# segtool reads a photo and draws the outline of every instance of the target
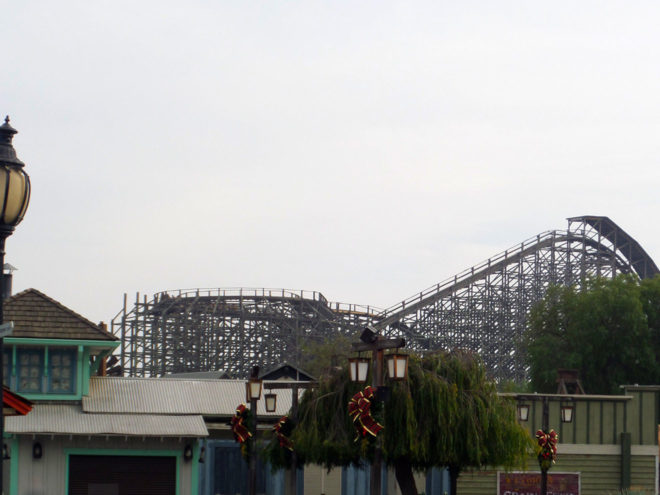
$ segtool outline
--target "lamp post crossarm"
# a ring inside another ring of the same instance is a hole
[[[307,389],[314,388],[318,386],[318,382],[290,382],[272,383],[268,383],[264,382],[264,388],[268,390],[275,389]]]
[[[367,351],[375,351],[389,349],[393,349],[398,348],[405,347],[405,339],[401,338],[394,338],[386,339],[379,339],[373,343],[352,343],[351,345],[353,350],[358,352]]]
[[[517,393],[510,395],[518,400],[539,401],[565,402],[576,401],[576,395],[564,394],[524,394]],[[582,399],[585,396],[577,396]]]

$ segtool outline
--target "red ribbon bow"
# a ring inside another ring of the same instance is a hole
[[[247,427],[244,423],[247,417],[248,410],[245,404],[241,404],[237,407],[235,415],[231,418],[231,428],[234,435],[235,440],[241,444],[248,440],[252,435],[249,431]]]
[[[541,448],[539,455],[540,460],[550,460],[555,464],[557,452],[558,434],[552,429],[548,434],[542,430],[537,430],[536,435],[538,444]]]
[[[283,416],[275,425],[273,428],[277,435],[279,442],[280,447],[293,451],[293,443],[289,437],[285,433],[286,430],[290,430],[291,423],[288,416]]]
[[[364,437],[369,434],[375,437],[384,428],[371,415],[370,409],[375,390],[373,387],[369,386],[362,391],[355,394],[349,402],[348,407],[348,412],[352,419],[354,424],[358,430],[358,434],[355,441],[360,437],[360,433]]]

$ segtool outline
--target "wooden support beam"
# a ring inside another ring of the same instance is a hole
[[[352,343],[352,349],[359,352],[364,351],[374,351],[388,349],[392,349],[404,347],[406,343],[404,338],[390,338],[392,339],[379,338],[376,342],[372,343]]]

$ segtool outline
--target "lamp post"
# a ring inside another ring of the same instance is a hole
[[[269,390],[282,389],[287,389],[291,390],[292,396],[291,419],[295,422],[297,421],[298,399],[299,389],[307,389],[315,387],[319,384],[315,382],[282,382],[278,383],[269,383],[264,386]],[[297,471],[298,467],[297,462],[297,456],[294,449],[291,453],[291,468],[289,472],[288,486],[285,493],[292,495],[297,495]],[[267,411],[270,412],[274,412],[275,408],[273,408],[273,411]]]
[[[30,195],[30,182],[29,177],[24,170],[24,163],[18,159],[12,143],[13,137],[17,132],[9,123],[8,115],[0,129],[0,264],[1,276],[4,277],[4,266],[5,240],[13,233],[15,226],[19,224],[23,218],[28,206]],[[4,352],[2,335],[0,335],[0,384],[4,384]],[[4,414],[0,409],[0,440],[4,448]],[[3,305],[6,294],[2,293],[0,297],[0,325],[4,323]],[[0,465],[0,493],[3,489],[3,470]],[[5,287],[3,282],[0,287]]]
[[[572,422],[574,409],[572,405],[561,404],[561,402],[565,402],[573,400],[571,397],[556,395],[542,395],[538,394],[528,395],[517,394],[517,413],[519,421],[526,422],[529,418],[529,406],[525,401],[541,401],[542,405],[542,430],[544,434],[548,434],[549,424],[549,401],[560,401],[561,419],[562,423],[567,423]],[[540,462],[541,476],[541,495],[547,495],[547,479],[549,465]]]
[[[376,332],[370,327],[366,327],[360,337],[361,343],[352,343],[352,349],[358,352],[367,351],[372,352],[372,359],[374,366],[372,385],[376,390],[376,398],[382,400],[384,393],[384,350],[389,349],[397,349],[405,347],[405,339],[399,338],[387,339]],[[376,441],[373,460],[371,464],[370,479],[370,495],[381,495],[382,448],[380,437]],[[407,378],[407,354],[396,353],[388,355],[388,371],[391,379],[399,380]],[[364,361],[352,359],[348,360],[351,371],[351,379],[356,382],[365,381],[369,369],[362,368]]]
[[[256,445],[257,423],[257,403],[261,396],[262,382],[258,377],[259,371],[259,366],[254,366],[251,375],[246,384],[246,397],[250,404],[250,409],[252,417],[250,424],[250,428],[251,436],[249,442],[249,464],[248,487],[248,495],[256,495],[256,480],[257,476],[256,469]]]

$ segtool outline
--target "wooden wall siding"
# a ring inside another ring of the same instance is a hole
[[[660,396],[657,390],[631,388],[626,390],[627,395],[633,396],[633,400],[629,404],[627,418],[627,426],[632,435],[632,445],[657,445],[657,426],[660,419],[659,417],[658,402]]]
[[[497,471],[493,470],[482,470],[480,471],[464,471],[459,477],[457,485],[457,493],[461,494],[478,495],[492,495],[497,494]]]
[[[628,428],[632,435],[632,445],[657,445],[657,426],[660,419],[659,414],[658,401],[660,397],[659,390],[645,389],[646,388],[638,389],[631,388],[626,390],[627,395],[634,397],[628,408]]]
[[[581,472],[581,495],[600,495],[620,492],[620,477],[621,461],[619,455],[584,455],[564,454],[559,457],[558,461],[550,472]],[[473,495],[492,495],[497,493],[497,470],[492,470],[462,472],[458,482],[458,493]],[[643,490],[655,493],[654,489],[656,480],[655,469],[656,458],[652,456],[632,456],[632,480],[631,489]],[[527,471],[538,471],[538,466],[534,458],[529,460]]]
[[[574,406],[574,420],[570,423],[562,423],[560,413],[560,402],[549,402],[549,426],[559,433],[561,443],[596,444],[618,444],[621,432],[625,431],[626,408],[631,403],[608,401],[575,401]],[[542,403],[531,402],[529,419],[525,424],[532,437],[542,425]],[[653,423],[645,420],[644,429],[645,441],[649,443],[648,432],[653,430]],[[639,435],[636,436],[635,442],[639,439]]]
[[[652,493],[656,492],[655,487],[657,482],[656,473],[656,462],[657,460],[655,456],[633,456],[631,460],[631,490],[644,490]]]
[[[557,463],[552,469],[558,471],[577,472],[581,472],[581,495],[600,495],[610,493],[616,493],[620,490],[621,478],[621,460],[620,456],[616,455],[609,456],[605,455],[561,455]]]
[[[628,405],[626,418],[628,431],[631,432],[631,440],[633,445],[641,444],[644,439],[643,438],[642,428],[640,428],[640,420],[642,417],[640,413],[640,397],[642,397],[642,407],[644,407],[642,393],[638,391],[629,391],[627,395],[631,395],[634,399]]]
[[[37,436],[34,440],[30,437],[19,437],[18,452],[12,451],[12,455],[18,455],[19,465],[18,492],[11,495],[66,495],[66,457],[64,453],[65,449],[116,450],[122,450],[183,451],[185,443],[177,440],[141,439],[110,438],[106,439],[88,439],[88,437],[56,437],[52,440],[50,436]],[[192,472],[192,462],[180,462],[181,469],[179,475],[179,495],[198,495],[191,494]],[[37,461],[32,458],[32,446],[35,441],[39,441],[43,448],[43,457]]]
[[[657,445],[658,417],[658,393],[654,391],[644,391],[640,393],[640,405],[641,415],[640,422],[642,426],[640,428],[642,440],[639,444],[650,445]]]

